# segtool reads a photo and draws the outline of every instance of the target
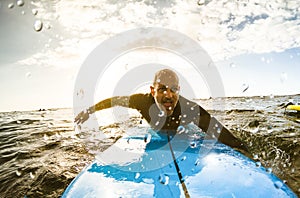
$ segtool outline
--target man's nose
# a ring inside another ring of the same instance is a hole
[[[172,98],[173,94],[173,93],[170,88],[167,88],[165,92],[164,91],[165,97]]]

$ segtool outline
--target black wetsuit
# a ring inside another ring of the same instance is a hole
[[[217,138],[221,142],[234,148],[237,148],[242,150],[248,152],[246,148],[240,140],[235,137],[219,122],[215,118],[210,116],[208,112],[196,103],[189,100],[179,95],[179,100],[171,116],[167,116],[158,108],[152,95],[150,94],[133,94],[135,95],[127,96],[115,97],[104,100],[95,105],[96,110],[106,109],[115,106],[122,106],[132,108],[138,110],[141,114],[147,121],[153,129],[158,130],[177,130],[180,125],[184,126],[185,124],[193,123],[201,128],[205,133],[206,131],[207,138]]]

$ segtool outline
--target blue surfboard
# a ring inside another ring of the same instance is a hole
[[[214,140],[207,140],[200,134],[175,134],[166,131],[144,135],[146,136],[135,136],[122,138],[109,148],[97,156],[94,162],[88,166],[72,181],[61,197],[67,198],[82,197],[190,197],[255,197],[298,197],[285,183],[269,171],[256,162],[227,146]]]

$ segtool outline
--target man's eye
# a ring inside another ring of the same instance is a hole
[[[158,88],[158,92],[162,93],[168,90],[167,89],[166,87],[160,87],[162,88]]]
[[[171,91],[174,93],[178,93],[179,91],[180,90],[176,87],[172,87],[174,88],[171,88]]]

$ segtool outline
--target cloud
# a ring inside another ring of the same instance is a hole
[[[150,26],[163,27],[173,29],[183,33],[198,41],[201,46],[209,53],[214,60],[221,60],[246,53],[258,53],[279,52],[291,48],[300,47],[300,18],[299,1],[295,0],[284,1],[284,0],[269,1],[251,0],[214,0],[208,1],[203,5],[198,5],[196,1],[183,1],[179,0],[166,2],[163,3],[159,1],[150,2],[146,1],[134,1],[110,3],[112,1],[106,1],[100,0],[87,3],[80,0],[61,0],[56,2],[51,2],[33,3],[39,10],[39,16],[46,21],[52,21],[57,20],[65,33],[67,32],[67,39],[61,42],[59,46],[53,50],[47,50],[43,53],[39,53],[21,62],[27,64],[39,64],[57,66],[73,65],[80,60],[99,43],[107,38],[116,34],[133,28]]]

